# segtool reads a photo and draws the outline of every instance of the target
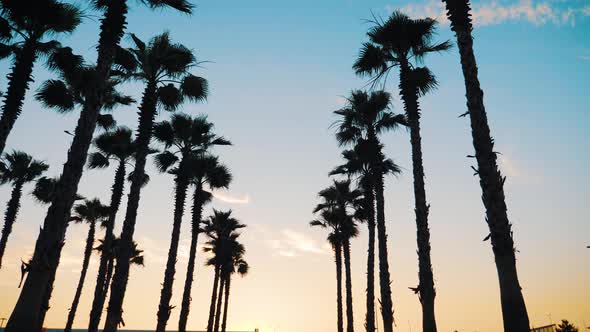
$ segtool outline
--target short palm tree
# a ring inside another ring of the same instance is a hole
[[[416,222],[418,230],[417,234],[419,267],[419,283],[417,290],[423,311],[423,332],[437,332],[434,309],[435,289],[430,254],[430,234],[428,224],[428,205],[426,201],[420,130],[420,111],[418,97],[426,93],[435,87],[437,83],[431,72],[425,67],[416,67],[414,62],[421,62],[427,54],[448,50],[451,45],[448,41],[433,44],[432,39],[436,31],[436,21],[430,18],[422,19],[413,19],[396,10],[386,21],[381,22],[377,21],[367,34],[371,41],[364,44],[359,57],[353,66],[357,74],[364,76],[368,75],[372,77],[375,82],[385,79],[392,68],[399,67],[400,71],[399,84],[399,89],[408,121],[412,151]]]
[[[462,69],[465,81],[468,114],[470,119],[473,145],[478,166],[477,170],[482,191],[482,199],[486,212],[486,221],[490,230],[490,237],[499,279],[502,311],[505,331],[523,332],[529,330],[529,320],[526,306],[517,274],[515,251],[511,225],[507,215],[507,209],[503,187],[505,179],[501,174],[497,162],[497,156],[494,150],[494,141],[491,134],[483,99],[483,95],[478,76],[478,70],[473,48],[471,9],[469,0],[443,0],[446,6],[448,19],[451,23],[451,28],[456,34]]]
[[[342,154],[345,163],[340,165],[330,172],[330,175],[345,175],[351,178],[355,178],[361,191],[363,197],[355,202],[355,218],[367,224],[369,241],[368,242],[367,269],[366,308],[365,326],[367,331],[375,331],[375,311],[374,272],[375,250],[375,195],[372,183],[372,169],[371,169],[369,149],[363,149],[365,142],[361,141],[354,146],[353,149],[343,151]],[[392,160],[388,159],[383,161],[379,168],[388,174],[398,174],[400,169]]]
[[[191,176],[191,183],[194,187],[193,195],[191,225],[191,242],[184,289],[183,294],[179,322],[179,332],[185,332],[190,309],[191,297],[191,293],[195,264],[198,238],[201,228],[202,211],[205,204],[211,200],[212,196],[211,191],[218,189],[228,188],[232,180],[232,176],[228,168],[219,162],[217,157],[207,154],[199,154],[190,159],[190,164],[186,167],[190,170]]]
[[[191,172],[190,166],[200,166],[195,163],[191,163],[191,158],[198,158],[206,152],[210,147],[218,145],[232,145],[229,141],[221,137],[217,137],[213,132],[213,124],[207,121],[206,116],[200,116],[193,118],[185,114],[174,114],[170,121],[165,121],[158,123],[154,126],[154,138],[165,146],[165,151],[156,155],[156,166],[162,172],[169,172],[175,176],[175,185],[173,226],[170,245],[164,279],[157,316],[158,320],[156,332],[164,332],[172,308],[170,304],[174,279],[181,225],[186,197],[186,192],[190,182]]]
[[[97,198],[90,200],[85,200],[83,203],[79,204],[74,207],[74,214],[70,219],[79,223],[85,222],[89,224],[89,229],[83,256],[82,268],[78,284],[72,304],[69,311],[64,332],[71,332],[75,316],[81,295],[94,243],[96,223],[106,221],[110,212],[110,207],[102,204]],[[107,226],[103,224],[102,226]]]
[[[8,85],[0,118],[0,155],[4,150],[7,139],[15,123],[21,112],[24,99],[30,83],[34,80],[32,75],[34,64],[39,57],[45,55],[58,45],[57,41],[47,39],[61,33],[71,33],[81,21],[81,12],[75,5],[53,0],[1,0],[0,5],[0,57],[14,56],[12,69],[7,76]]]
[[[159,106],[169,111],[174,111],[186,99],[193,101],[200,101],[205,99],[207,95],[207,84],[205,79],[193,75],[188,72],[195,63],[195,58],[191,50],[180,44],[171,43],[168,33],[164,33],[155,37],[147,44],[131,34],[135,47],[127,50],[129,61],[133,64],[127,67],[136,69],[126,74],[145,83],[145,87],[140,108],[138,129],[136,140],[137,149],[135,159],[135,166],[131,180],[128,202],[121,237],[121,245],[113,278],[105,327],[106,332],[115,331],[120,321],[124,296],[128,279],[129,268],[128,261],[136,221],[141,189],[144,179],[146,159],[148,154],[155,120]]]
[[[231,210],[225,211],[219,211],[214,209],[212,214],[204,223],[203,231],[207,234],[209,240],[203,250],[212,253],[212,257],[207,260],[206,265],[214,267],[214,281],[208,323],[207,328],[207,332],[218,331],[220,315],[222,291],[224,287],[225,281],[221,276],[223,264],[227,261],[227,250],[238,243],[236,240],[239,235],[236,230],[247,227],[234,217]]]
[[[103,106],[104,93],[107,89],[112,67],[116,57],[120,51],[119,44],[126,26],[126,16],[128,12],[127,0],[111,0],[109,1],[92,1],[96,8],[103,12],[100,27],[100,33],[97,49],[97,59],[96,70],[93,82],[88,83],[95,88],[87,91],[84,104],[61,176],[56,190],[59,194],[50,207],[43,224],[43,230],[39,235],[36,248],[33,256],[31,268],[6,327],[6,332],[41,329],[52,290],[56,271],[59,261],[62,236],[67,227],[67,221],[84,167],[89,147],[95,130],[97,118]],[[186,0],[141,0],[146,4],[153,8],[171,7],[185,13],[191,13],[192,6]],[[49,261],[43,267],[35,265],[43,261]],[[49,264],[49,268],[44,267]]]
[[[237,244],[239,245],[229,246],[232,248],[228,255],[229,259],[227,263],[225,268],[223,269],[222,276],[225,280],[224,293],[224,303],[223,316],[221,326],[221,332],[226,332],[227,321],[228,313],[228,307],[231,284],[232,275],[236,273],[243,277],[247,274],[250,268],[248,263],[245,261],[244,257],[245,251],[243,245]]]
[[[352,296],[351,266],[350,257],[350,239],[358,235],[358,229],[354,219],[349,210],[354,208],[357,201],[361,199],[362,194],[360,190],[350,188],[351,180],[346,180],[340,181],[334,180],[332,185],[319,192],[319,196],[322,202],[317,205],[313,212],[317,212],[328,209],[336,213],[338,218],[337,222],[340,224],[339,231],[340,238],[344,258],[346,299],[347,331],[350,332],[354,331]]]
[[[40,161],[34,159],[29,155],[21,151],[15,151],[5,154],[0,162],[0,184],[10,183],[13,187],[10,200],[8,201],[5,213],[4,224],[0,241],[0,268],[2,265],[2,260],[13,225],[16,220],[21,200],[23,186],[27,183],[35,180],[43,174],[48,169],[48,165]]]
[[[103,251],[102,249],[101,254],[89,323],[88,331],[97,331],[107,293],[110,280],[112,276],[112,269],[114,257],[111,250],[106,249],[112,247],[112,243],[114,239],[114,235],[113,231],[116,217],[120,205],[124,190],[125,180],[127,173],[127,167],[133,158],[135,149],[131,130],[125,127],[119,127],[114,130],[103,133],[98,136],[94,139],[94,144],[96,151],[90,155],[88,167],[92,169],[109,167],[112,161],[117,164],[114,180],[111,190],[110,210],[108,218],[105,222],[105,234],[102,243]]]
[[[395,129],[406,124],[405,116],[392,114],[389,109],[390,105],[390,95],[383,91],[374,91],[370,93],[359,91],[353,91],[346,104],[343,108],[334,112],[340,117],[336,138],[341,146],[350,145],[361,145],[361,149],[368,155],[371,172],[371,182],[375,195],[379,265],[379,276],[381,300],[381,310],[385,332],[393,332],[393,307],[391,297],[391,285],[387,249],[387,237],[385,223],[384,194],[384,176],[389,172],[387,166],[386,159],[382,151],[382,145],[379,139],[379,135],[389,130]]]

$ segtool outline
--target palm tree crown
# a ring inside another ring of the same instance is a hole
[[[24,183],[33,181],[48,169],[48,165],[41,161],[36,160],[31,156],[21,151],[13,151],[13,152],[5,154],[3,159],[0,163],[0,184],[20,182]]]
[[[111,160],[115,160],[119,162],[125,163],[132,159],[135,152],[135,145],[132,136],[132,131],[126,127],[119,127],[114,130],[105,132],[97,136],[94,140],[94,146],[96,147],[97,151],[91,154],[89,157],[88,167],[93,168],[104,168],[109,166]]]

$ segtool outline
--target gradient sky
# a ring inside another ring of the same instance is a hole
[[[193,72],[210,80],[211,94],[207,104],[188,104],[181,110],[191,114],[206,113],[215,124],[217,132],[231,139],[235,145],[217,150],[236,178],[229,192],[221,192],[207,208],[230,209],[248,226],[242,234],[252,272],[245,278],[233,282],[228,326],[231,330],[260,328],[262,332],[334,331],[336,317],[334,263],[323,232],[308,226],[317,191],[329,184],[328,171],[339,162],[339,152],[330,125],[335,119],[331,112],[342,105],[344,95],[366,84],[350,70],[368,26],[363,20],[374,14],[384,16],[399,8],[414,16],[430,15],[441,19],[439,40],[453,39],[438,1],[353,0],[293,1],[251,0],[199,0],[193,17],[166,12],[150,12],[133,1],[127,29],[145,39],[168,29],[174,39],[194,49],[199,60],[209,61]],[[590,3],[586,0],[475,0],[475,49],[489,117],[506,182],[507,202],[516,240],[519,275],[532,324],[539,326],[565,317],[579,325],[590,326],[590,242],[589,205],[590,121],[588,83],[590,72]],[[490,243],[481,241],[488,234],[478,183],[465,156],[473,153],[468,120],[457,116],[465,111],[464,85],[456,48],[447,54],[433,55],[425,61],[440,80],[440,89],[422,99],[424,160],[432,237],[432,258],[437,290],[436,313],[440,331],[500,331],[502,326],[497,279]],[[417,285],[417,264],[409,140],[405,130],[383,136],[387,152],[406,172],[386,181],[386,212],[395,315],[398,331],[419,331],[421,317],[418,299],[407,287]],[[171,227],[173,182],[170,175],[157,175],[150,160],[148,171],[153,181],[143,190],[135,237],[145,252],[146,266],[132,268],[123,316],[128,328],[154,328]],[[71,138],[62,131],[73,130],[78,112],[63,116],[41,108],[31,96],[42,81],[52,76],[39,62],[34,73],[36,80],[28,94],[23,111],[7,143],[10,148],[21,149],[51,164],[48,175],[59,175]],[[20,260],[29,258],[47,207],[32,201],[28,185],[0,274],[0,317],[8,317],[17,298]],[[46,327],[64,327],[81,266],[81,258],[87,226],[73,224],[68,230]],[[212,282],[212,270],[203,266],[204,256],[199,252],[189,329],[205,328]],[[366,238],[364,230],[352,243],[353,283],[356,330],[363,330]],[[94,59],[99,17],[91,11],[75,34],[60,39],[90,60]],[[84,172],[79,193],[108,202],[114,170]],[[179,305],[189,246],[189,226],[184,223],[172,305]],[[75,325],[86,328],[98,257],[94,254]],[[114,113],[119,123],[136,128],[136,107],[127,107]],[[386,89],[394,93],[394,111],[401,112],[394,74]],[[5,90],[8,61],[0,62],[0,89]],[[10,187],[0,187],[1,209],[10,196]],[[139,99],[142,86],[132,83],[125,89]],[[168,327],[176,329],[179,309],[175,309]]]

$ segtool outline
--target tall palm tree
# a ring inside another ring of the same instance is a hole
[[[469,0],[444,0],[452,30],[455,32],[465,81],[468,114],[470,118],[473,143],[478,166],[477,170],[482,191],[482,199],[486,212],[486,221],[490,230],[490,236],[499,280],[502,311],[505,331],[523,332],[529,330],[529,321],[525,303],[517,273],[514,243],[512,235],[511,224],[508,218],[503,185],[506,178],[501,175],[497,162],[497,156],[494,150],[494,141],[491,135],[483,100],[483,94],[478,77],[478,70],[473,48],[472,26]]]
[[[127,171],[127,167],[134,155],[135,149],[131,130],[125,127],[120,127],[114,130],[106,132],[95,138],[94,143],[96,151],[90,155],[88,167],[92,169],[109,167],[112,160],[117,163],[114,180],[111,190],[110,210],[108,218],[105,222],[105,234],[102,243],[103,251],[102,249],[101,254],[89,323],[88,330],[92,332],[97,331],[108,289],[109,282],[112,276],[112,269],[114,257],[113,257],[111,248],[114,237],[113,231],[116,217],[122,199]]]
[[[207,260],[206,265],[214,267],[215,275],[208,322],[207,328],[207,332],[217,331],[219,328],[219,322],[221,303],[221,296],[225,281],[221,276],[223,264],[227,261],[228,254],[227,253],[229,248],[234,245],[239,234],[236,230],[247,227],[231,215],[233,211],[219,211],[214,209],[212,214],[204,223],[203,229],[209,238],[203,251],[212,253],[212,257]]]
[[[0,155],[4,150],[7,139],[21,111],[26,92],[29,87],[29,83],[33,81],[33,70],[34,64],[39,57],[45,55],[58,45],[57,41],[47,39],[61,33],[71,33],[81,21],[81,12],[75,5],[53,0],[1,0],[0,5],[0,58],[11,55],[14,57],[11,71],[7,76],[8,85],[0,118]]]
[[[401,115],[396,115],[389,111],[390,101],[390,95],[383,91],[374,91],[370,93],[359,91],[353,91],[351,95],[347,100],[347,105],[334,113],[341,117],[336,137],[340,145],[359,144],[369,157],[372,176],[371,181],[375,194],[379,265],[379,276],[381,300],[381,310],[385,332],[393,332],[393,307],[391,297],[391,291],[387,244],[387,238],[385,222],[384,197],[384,176],[388,173],[386,160],[382,150],[382,145],[379,140],[379,135],[389,130],[395,129],[406,123],[405,117]]]
[[[119,49],[119,43],[123,35],[126,25],[126,16],[128,11],[127,0],[113,0],[109,1],[97,0],[92,2],[97,9],[105,13],[101,19],[99,40],[97,47],[97,61],[95,73],[92,80],[87,83],[94,88],[85,91],[84,106],[80,115],[68,153],[67,161],[64,165],[60,179],[56,187],[57,194],[48,211],[37,241],[29,273],[22,289],[15,307],[6,326],[6,331],[39,330],[43,324],[52,290],[61,251],[61,245],[67,226],[69,214],[75,197],[95,128],[99,113],[103,106],[105,91],[108,91],[110,72]],[[140,0],[153,8],[170,7],[185,13],[191,13],[192,6],[186,0]]]
[[[69,311],[64,332],[71,332],[75,316],[81,295],[94,243],[96,223],[99,222],[103,222],[109,215],[110,211],[110,207],[102,204],[97,198],[90,200],[86,200],[82,203],[75,206],[74,209],[75,214],[70,219],[78,223],[85,222],[89,224],[89,228],[83,258],[82,267],[78,284],[72,304]]]
[[[127,284],[129,272],[129,257],[137,215],[141,189],[144,179],[146,159],[153,130],[154,122],[159,106],[169,111],[173,111],[186,99],[193,101],[205,100],[207,93],[207,84],[205,79],[193,75],[188,72],[195,62],[195,57],[189,49],[180,44],[173,44],[167,32],[153,38],[147,45],[133,34],[132,37],[135,47],[126,51],[130,56],[128,57],[137,69],[127,74],[132,78],[143,81],[145,85],[139,115],[139,122],[137,135],[135,140],[137,145],[135,166],[131,180],[128,202],[121,237],[122,241],[112,282],[109,303],[105,325],[105,332],[112,332],[116,330],[121,318],[123,301]]]
[[[13,187],[10,200],[8,201],[5,213],[4,224],[0,241],[0,269],[2,265],[2,260],[10,233],[11,233],[13,225],[16,220],[20,204],[23,186],[27,183],[33,181],[42,175],[48,169],[48,165],[40,161],[33,159],[33,157],[21,151],[14,151],[11,153],[6,153],[0,162],[0,184],[10,183]]]
[[[227,321],[228,313],[228,307],[231,282],[232,275],[237,272],[243,278],[248,272],[250,268],[248,263],[244,259],[245,250],[244,250],[243,246],[232,246],[233,248],[229,254],[230,258],[226,265],[227,265],[226,271],[224,271],[224,276],[221,277],[225,278],[224,297],[224,303],[223,316],[221,326],[221,332],[226,332]]]
[[[374,283],[375,240],[375,198],[374,189],[372,183],[372,172],[370,162],[370,156],[367,149],[363,149],[363,142],[356,144],[353,149],[343,151],[342,154],[345,163],[337,167],[329,173],[332,175],[346,175],[352,178],[356,178],[359,187],[362,192],[363,198],[355,202],[355,218],[359,220],[367,223],[369,240],[368,243],[367,267],[366,311],[365,324],[366,331],[373,331],[376,329],[375,324],[375,317],[374,306],[375,302]],[[385,161],[381,167],[388,173],[396,174],[400,172],[399,168],[389,159]]]
[[[340,225],[340,239],[344,258],[345,276],[347,328],[347,332],[352,332],[354,329],[352,297],[351,265],[350,258],[350,239],[358,235],[358,229],[352,214],[349,214],[348,210],[354,208],[356,202],[360,199],[362,195],[361,191],[357,189],[351,190],[350,185],[352,181],[346,180],[340,181],[334,180],[332,185],[318,193],[323,202],[318,204],[314,211],[317,212],[326,209],[330,209],[336,212],[338,216]]]
[[[199,166],[195,164],[191,164],[190,160],[201,155],[211,147],[217,145],[232,145],[229,141],[221,137],[217,137],[213,132],[213,124],[207,121],[206,116],[200,116],[193,118],[185,114],[174,114],[170,121],[165,121],[158,123],[154,126],[154,138],[165,145],[165,151],[156,155],[156,166],[162,172],[168,172],[175,175],[175,197],[172,234],[157,316],[158,320],[156,330],[158,332],[164,332],[172,308],[170,304],[174,279],[181,225],[186,197],[186,192],[190,181],[191,169],[187,166]]]
[[[423,317],[423,332],[437,332],[434,309],[435,292],[430,253],[430,234],[428,224],[428,213],[429,207],[426,201],[420,130],[420,111],[418,98],[435,87],[437,83],[431,72],[425,67],[416,67],[414,62],[421,62],[427,54],[448,50],[451,46],[450,42],[433,43],[432,39],[436,32],[436,21],[430,18],[422,19],[413,19],[396,10],[386,21],[377,21],[367,34],[371,40],[364,44],[353,67],[358,75],[365,76],[371,76],[374,83],[385,79],[392,68],[399,67],[400,71],[399,80],[399,88],[409,126],[413,166],[415,205],[419,266],[419,283],[417,290],[422,307]]]
[[[202,210],[205,204],[211,200],[212,196],[211,191],[217,189],[228,188],[232,180],[232,176],[228,168],[219,162],[217,157],[209,155],[200,154],[190,159],[190,165],[186,166],[190,169],[191,177],[191,183],[194,187],[193,196],[191,226],[191,243],[188,262],[179,321],[179,332],[185,332],[190,309],[191,297],[191,292],[195,265],[198,236],[201,230]],[[210,191],[205,190],[207,186]]]
[[[330,228],[331,230],[328,236],[328,241],[332,247],[335,257],[337,293],[337,332],[343,332],[343,311],[342,288],[342,249],[341,220],[338,215],[338,213],[330,209],[324,209],[319,212],[318,218],[311,221],[309,226],[318,226],[324,228]]]

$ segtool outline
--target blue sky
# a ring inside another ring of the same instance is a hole
[[[248,226],[243,235],[252,269],[251,275],[234,283],[229,326],[234,329],[260,327],[265,331],[332,330],[335,320],[333,264],[322,233],[307,226],[318,191],[329,183],[327,172],[339,162],[339,152],[330,125],[335,119],[330,112],[342,106],[342,97],[367,83],[353,74],[351,66],[365,37],[371,12],[384,18],[394,9],[402,9],[414,16],[432,15],[442,20],[438,38],[454,40],[437,1],[260,1],[222,1],[200,0],[192,17],[168,12],[151,12],[133,2],[127,31],[146,39],[167,29],[175,40],[193,48],[199,60],[208,61],[193,72],[210,80],[211,94],[206,104],[187,104],[181,111],[194,114],[204,111],[215,124],[217,132],[231,139],[235,146],[217,150],[236,178],[229,192],[222,192],[209,208],[231,208]],[[587,172],[590,122],[588,82],[590,71],[590,3],[580,0],[480,1],[473,1],[476,21],[475,48],[486,104],[503,172],[508,176],[506,188],[510,215],[515,231],[520,275],[533,325],[547,323],[547,312],[555,319],[568,318],[580,324],[590,323],[590,309],[588,305],[590,269],[587,264],[590,227],[587,221],[590,177]],[[432,239],[434,269],[438,293],[437,310],[440,329],[496,331],[501,327],[496,275],[489,243],[480,241],[487,235],[478,183],[465,156],[472,153],[468,119],[457,117],[465,111],[464,86],[456,48],[445,54],[431,56],[425,62],[437,76],[441,87],[421,100],[423,112],[423,144]],[[388,179],[386,196],[391,270],[394,282],[394,303],[400,332],[419,329],[419,302],[406,288],[417,283],[409,136],[403,131],[385,135],[386,152],[406,171],[398,178]],[[172,178],[158,174],[150,164],[152,181],[142,194],[136,237],[146,251],[146,267],[132,271],[125,320],[130,328],[153,328],[172,216]],[[9,147],[25,151],[51,164],[50,175],[58,175],[71,138],[62,131],[73,129],[78,112],[63,116],[41,108],[31,96],[41,82],[51,76],[39,62],[23,111],[8,142]],[[45,210],[27,196],[6,255],[13,257],[0,272],[0,292],[7,295],[0,304],[0,317],[8,316],[16,298],[19,259],[30,253]],[[70,228],[57,283],[55,300],[47,318],[48,326],[63,326],[80,266],[76,257],[82,249],[85,227],[76,224]],[[92,61],[98,33],[98,18],[93,12],[74,34],[60,39]],[[355,315],[358,330],[362,329],[363,309],[365,233],[353,243]],[[205,324],[212,271],[200,268],[190,328],[199,329]],[[79,192],[107,201],[113,171],[86,171]],[[117,110],[114,117],[122,124],[136,127],[136,107]],[[189,231],[186,226],[178,265],[177,286],[183,282]],[[77,324],[85,326],[93,280],[89,277]],[[394,112],[401,112],[394,74],[385,89],[394,93]],[[142,86],[132,83],[124,88],[139,99]],[[10,187],[0,188],[0,202],[8,201]],[[4,78],[10,63],[0,62],[0,73]],[[172,312],[171,325],[176,326],[177,312]],[[1,79],[0,89],[5,89],[6,81]]]

